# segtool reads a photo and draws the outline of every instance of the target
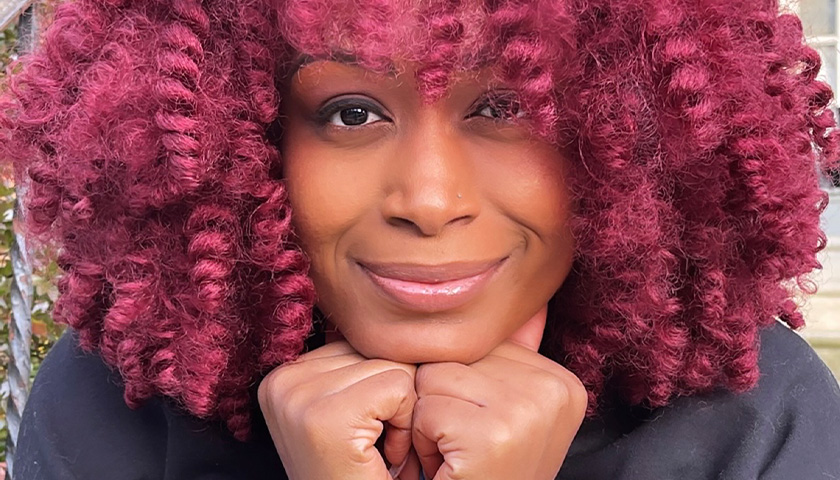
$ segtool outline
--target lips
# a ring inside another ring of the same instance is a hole
[[[413,311],[429,313],[455,309],[467,303],[478,295],[507,260],[507,257],[490,261],[460,262],[432,265],[397,263],[357,262],[379,292],[391,301]]]

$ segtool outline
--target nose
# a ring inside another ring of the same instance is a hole
[[[480,205],[474,169],[463,134],[448,126],[443,119],[431,114],[423,117],[412,131],[404,134],[395,149],[395,157],[390,163],[390,187],[383,204],[383,216],[388,223],[396,227],[410,229],[423,236],[435,236],[441,234],[448,225],[467,224],[477,217]]]

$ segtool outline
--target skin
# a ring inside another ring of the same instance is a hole
[[[546,323],[546,304],[569,274],[575,246],[568,224],[571,201],[565,185],[566,158],[550,145],[531,137],[509,89],[494,83],[490,70],[457,74],[448,97],[426,104],[418,94],[411,65],[399,65],[401,74],[377,74],[349,64],[318,59],[301,67],[291,80],[284,98],[283,166],[298,241],[311,260],[311,271],[320,307],[341,338],[271,372],[260,386],[258,400],[290,479],[389,479],[388,465],[404,465],[398,478],[416,479],[421,466],[429,479],[554,478],[586,411],[586,392],[576,377],[560,365],[536,353]],[[490,280],[471,300],[454,308],[416,309],[385,296],[358,264],[372,261],[435,265],[453,262],[497,260],[500,266]],[[386,427],[384,458],[374,444]]]

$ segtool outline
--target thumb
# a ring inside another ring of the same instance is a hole
[[[544,332],[546,324],[547,312],[547,305],[542,308],[515,332],[507,339],[532,351],[537,352],[539,348]]]

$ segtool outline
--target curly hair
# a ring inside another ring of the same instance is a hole
[[[25,186],[26,230],[35,239],[57,245],[62,274],[54,316],[77,330],[82,348],[99,353],[124,378],[126,403],[134,407],[154,395],[164,395],[197,417],[222,419],[239,440],[249,436],[254,386],[270,368],[298,356],[311,329],[315,295],[305,255],[295,241],[277,145],[280,86],[301,54],[325,58],[348,56],[372,71],[392,68],[396,58],[416,62],[420,92],[430,101],[446,94],[451,72],[487,66],[519,93],[535,134],[570,154],[572,168],[568,183],[575,204],[571,224],[577,247],[573,270],[552,301],[543,351],[572,370],[588,387],[591,415],[607,397],[656,408],[673,398],[721,387],[743,392],[757,382],[758,329],[780,318],[795,328],[804,324],[795,299],[817,288],[806,276],[820,266],[815,256],[827,243],[818,221],[828,197],[818,186],[819,175],[833,168],[839,153],[829,86],[817,80],[820,56],[805,44],[799,19],[780,12],[777,0],[490,0],[463,2],[456,0],[79,0],[61,5],[40,49],[23,59],[0,102],[1,156],[14,163],[18,181]]]

